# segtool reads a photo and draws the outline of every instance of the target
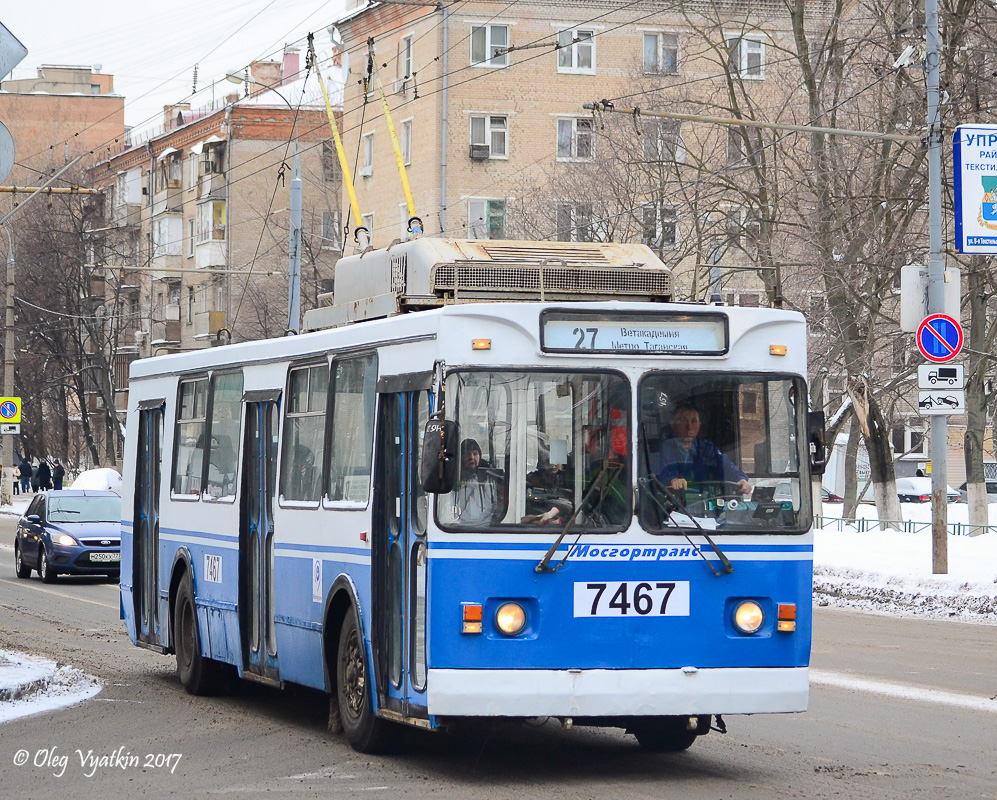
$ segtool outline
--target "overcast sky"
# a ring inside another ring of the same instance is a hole
[[[42,64],[101,66],[101,71],[113,75],[116,93],[125,96],[125,124],[141,129],[161,123],[163,105],[189,100],[195,108],[212,102],[211,81],[222,81],[216,91],[219,97],[236,87],[223,81],[226,73],[244,68],[250,61],[269,57],[279,60],[285,44],[297,44],[303,53],[307,32],[315,32],[316,47],[328,50],[327,26],[343,13],[344,0],[180,0],[150,5],[139,0],[101,0],[96,3],[82,3],[78,0],[5,0],[0,5],[0,21],[24,44],[29,53],[8,78],[32,78]],[[198,64],[197,96],[191,99],[194,65]]]

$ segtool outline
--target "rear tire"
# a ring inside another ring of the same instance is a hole
[[[46,550],[43,545],[39,552],[38,572],[43,583],[51,584],[56,581],[56,574],[49,564]]]
[[[688,749],[695,741],[698,736],[697,730],[688,730],[686,723],[689,717],[665,717],[655,719],[636,727],[631,728],[629,732],[633,733],[642,749],[649,752],[679,752]]]
[[[20,546],[19,544],[15,543],[15,564],[16,574],[19,579],[25,579],[30,577],[32,571],[31,567],[27,566],[23,559]]]
[[[199,626],[190,574],[186,574],[181,581],[177,593],[173,614],[174,632],[174,645],[176,653],[178,676],[188,694],[204,696],[216,694],[222,689],[224,684],[223,665],[216,661],[201,655]]]
[[[346,615],[340,635],[337,654],[337,699],[342,726],[348,741],[356,751],[367,754],[390,752],[397,747],[399,731],[393,724],[377,717],[372,711],[370,682],[368,678],[366,653],[359,627],[354,614],[350,612]]]

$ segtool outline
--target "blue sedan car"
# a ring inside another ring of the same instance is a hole
[[[68,489],[38,493],[18,521],[15,543],[15,567],[18,578],[28,578],[34,568],[44,582],[53,583],[58,574],[88,575],[99,574],[116,577],[120,574],[120,535],[121,499],[116,493],[106,491]]]

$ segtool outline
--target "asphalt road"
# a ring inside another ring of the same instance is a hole
[[[0,724],[0,796],[14,798],[137,798],[402,796],[494,800],[502,798],[837,798],[997,798],[997,676],[997,626],[865,615],[818,608],[816,613],[811,708],[805,715],[727,717],[728,735],[709,734],[683,754],[647,755],[623,731],[577,728],[566,731],[554,722],[453,736],[413,734],[404,755],[371,757],[354,753],[340,736],[327,733],[325,696],[310,691],[282,692],[247,684],[236,697],[194,698],[184,692],[175,675],[174,660],[131,646],[118,619],[117,587],[95,579],[62,579],[52,586],[14,577],[11,520],[0,521],[0,648],[54,657],[101,678],[106,686],[97,697],[76,706]],[[16,765],[19,750],[28,753],[28,764]]]

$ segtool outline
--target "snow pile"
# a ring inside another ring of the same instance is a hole
[[[72,705],[94,696],[102,690],[99,680],[75,668],[46,659],[9,652],[0,652],[0,723],[25,716]]]

